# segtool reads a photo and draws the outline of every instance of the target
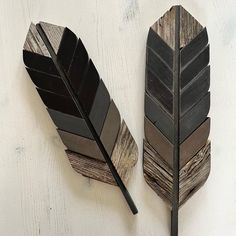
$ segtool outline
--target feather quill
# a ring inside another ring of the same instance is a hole
[[[121,122],[120,114],[114,102],[112,101],[105,85],[101,79],[81,40],[77,38],[75,34],[67,28],[62,27],[43,22],[36,25],[31,24],[25,43],[23,53],[23,58],[28,72],[32,80],[36,86],[39,94],[57,128],[59,134],[63,142],[67,148],[66,152],[73,168],[80,173],[86,176],[112,184],[117,184],[120,188],[133,214],[137,214],[137,209],[123,181],[127,181],[130,171],[137,161],[137,146],[124,121]]]

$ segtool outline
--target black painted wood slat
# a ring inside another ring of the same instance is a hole
[[[173,86],[173,73],[167,65],[151,50],[148,47],[147,50],[147,63],[146,67],[152,71],[158,79],[160,79],[163,84],[168,88],[171,90],[172,90]]]
[[[148,68],[147,70],[146,91],[149,93],[162,104],[165,109],[171,114],[173,114],[173,95],[160,81]]]
[[[94,127],[98,134],[100,134],[110,105],[110,96],[106,87],[102,80],[100,80],[99,84],[90,113],[89,112],[89,117]]]
[[[173,120],[163,109],[152,97],[146,93],[145,96],[145,114],[148,119],[156,126],[171,143],[173,143],[173,127],[174,125]]]
[[[85,138],[94,139],[84,119],[74,116],[67,114],[51,109],[47,109],[50,116],[56,126],[62,130],[78,135],[85,137]]]
[[[182,92],[181,95],[181,117],[195,104],[206,94],[209,89],[210,85],[210,66],[208,66],[202,70],[194,80],[192,80],[190,84],[188,84]]]
[[[84,110],[87,114],[89,114],[91,110],[94,100],[97,90],[99,85],[100,79],[99,75],[91,59],[89,62],[88,70],[86,74],[78,94],[78,99],[80,100]]]
[[[24,64],[28,67],[32,69],[44,72],[48,74],[59,76],[58,72],[51,58],[49,57],[43,56],[39,54],[33,53],[29,51],[23,50],[23,56]]]
[[[65,28],[61,41],[57,55],[57,58],[58,60],[61,64],[65,71],[66,72],[68,72],[70,66],[72,61],[73,57],[77,44],[77,38],[75,34],[67,28]]]
[[[182,49],[180,53],[181,53],[181,67],[183,67],[197,55],[203,48],[207,46],[208,42],[208,37],[206,28],[204,28],[190,43],[183,48]]]
[[[180,143],[181,143],[197,128],[201,125],[206,118],[208,114],[210,107],[210,92],[208,92],[200,101],[183,116],[180,120]]]
[[[70,68],[69,67],[68,77],[70,81],[71,85],[77,94],[85,75],[88,64],[89,59],[88,54],[80,38],[78,41],[78,42],[73,58]]]
[[[209,46],[208,46],[190,63],[181,73],[181,79],[180,77],[181,84],[181,88],[183,88],[196,76],[197,76],[198,73],[208,65],[209,61]]]
[[[34,84],[39,88],[43,90],[46,90],[54,93],[58,93],[64,96],[69,96],[68,92],[65,87],[60,77],[56,76],[55,76],[38,71],[28,68],[26,68]]]
[[[163,42],[163,40],[159,35],[154,32],[152,28],[149,29],[149,30],[147,42],[147,46],[160,56],[168,65],[171,69],[173,66],[173,52],[172,48],[168,46],[164,40]]]
[[[48,108],[52,109],[78,117],[82,117],[80,113],[76,107],[72,99],[69,97],[62,96],[48,91],[37,88],[37,90],[41,98],[44,103]]]

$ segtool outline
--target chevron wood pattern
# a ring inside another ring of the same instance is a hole
[[[184,203],[203,185],[207,179],[210,171],[210,142],[208,138],[210,130],[210,118],[207,117],[210,107],[210,94],[209,90],[210,84],[209,49],[207,30],[189,13],[181,6],[173,6],[170,10],[165,13],[161,18],[150,27],[147,41],[146,60],[145,112],[144,125],[145,137],[143,149],[143,167],[145,180],[156,193],[171,207],[172,215],[171,236],[178,236],[178,209]]]

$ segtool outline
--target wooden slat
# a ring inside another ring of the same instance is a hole
[[[207,67],[203,69],[204,70],[200,72],[195,79],[190,82],[181,92],[181,116],[182,116],[192,107],[206,94],[209,89],[210,85],[210,66],[207,66]]]
[[[120,176],[122,180],[126,183],[130,177],[132,173],[132,169],[137,162],[138,155],[138,151],[137,146],[126,125],[123,120],[118,136],[117,141],[114,148],[111,159]],[[67,151],[68,158],[73,168],[79,173],[85,176],[101,181],[114,185],[116,184],[108,167],[106,163],[90,158],[84,156],[71,151]]]
[[[56,25],[44,22],[40,22],[39,24],[40,24],[48,39],[49,40],[52,47],[55,53],[57,54],[61,41],[63,34],[65,28],[61,26]]]
[[[46,106],[51,109],[55,110],[81,118],[81,115],[75,105],[71,97],[62,96],[48,91],[37,88],[37,90],[41,98],[45,105]]]
[[[201,123],[203,123],[207,116],[210,108],[210,92],[208,92],[198,103],[183,116],[180,120],[180,143],[182,143],[193,131],[199,127]]]
[[[158,102],[154,101],[154,98],[150,95],[146,93],[145,94],[145,114],[148,119],[157,127],[170,142],[173,142],[173,120],[169,115],[161,106]]]
[[[170,166],[172,166],[173,160],[173,144],[169,142],[169,140],[152,124],[145,116],[144,120],[144,124],[145,136],[148,143],[156,150],[166,163]]]
[[[147,67],[147,78],[146,87],[146,91],[150,94],[157,100],[159,101],[166,110],[171,116],[173,113],[173,95],[163,84],[158,77],[156,77]]]
[[[57,111],[52,109],[47,109],[49,113],[51,118],[56,126],[62,130],[75,134],[91,139],[94,139],[84,119],[74,116],[60,112]]]
[[[152,49],[155,53],[159,55],[164,62],[171,68],[172,68],[173,64],[173,51],[165,41],[151,28],[150,27],[148,35],[147,44],[148,48]]]
[[[69,96],[68,92],[65,87],[60,77],[51,75],[28,68],[26,68],[34,84],[39,88],[43,90],[46,90],[54,93],[58,93],[64,96]]]

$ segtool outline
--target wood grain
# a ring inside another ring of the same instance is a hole
[[[111,159],[121,178],[126,184],[132,173],[132,169],[137,162],[138,151],[137,146],[126,125],[123,120],[121,126],[118,136],[114,149],[112,153]],[[71,151],[67,150],[66,152],[70,162],[75,171],[83,175],[109,184],[116,185],[115,181],[106,163],[93,159]]]
[[[56,25],[44,22],[40,22],[40,24],[46,34],[48,38],[51,43],[51,47],[52,46],[55,53],[57,54],[61,41],[65,28],[61,26]]]
[[[44,43],[36,29],[34,24],[32,22],[30,25],[30,28],[26,37],[26,40],[23,47],[24,49],[24,50],[32,52],[45,56],[50,57],[50,55]]]
[[[179,186],[179,202],[180,206],[184,204],[206,181],[209,175],[210,171],[210,142],[207,142],[204,147],[181,168],[179,174],[180,181]],[[144,142],[144,163],[143,167],[145,172],[144,171],[144,176],[147,182],[153,189],[162,199],[168,203],[169,207],[171,207],[172,198],[173,176],[173,172],[171,168],[169,168],[166,162],[160,156],[148,143]]]
[[[169,212],[163,202],[144,181],[142,173],[143,103],[145,55],[145,45],[149,27],[167,8],[173,4],[173,0],[146,1],[148,0],[95,1],[73,0],[65,1],[31,0],[9,1],[1,1],[0,28],[1,75],[0,86],[1,119],[0,128],[2,138],[0,142],[1,149],[0,168],[0,210],[2,214],[0,222],[1,235],[10,236],[83,236],[96,235],[109,236],[112,228],[112,236],[169,236]],[[22,48],[30,23],[40,19],[62,25],[67,25],[83,38],[90,55],[93,59],[121,114],[125,119],[138,145],[140,152],[136,170],[129,183],[128,187],[140,210],[138,217],[133,218],[128,211],[117,188],[85,178],[73,171],[63,150],[63,146],[54,126],[33,86],[27,73],[23,67],[22,57]],[[211,114],[214,120],[211,132],[212,146],[212,171],[206,185],[181,209],[180,218],[181,236],[210,236],[235,235],[236,229],[235,219],[236,211],[236,190],[235,186],[236,178],[234,169],[236,165],[235,150],[235,138],[236,96],[235,69],[236,53],[235,20],[235,0],[219,1],[196,0],[198,1],[182,1],[187,10],[207,27],[212,49],[212,64],[211,71],[213,87],[212,91]]]

